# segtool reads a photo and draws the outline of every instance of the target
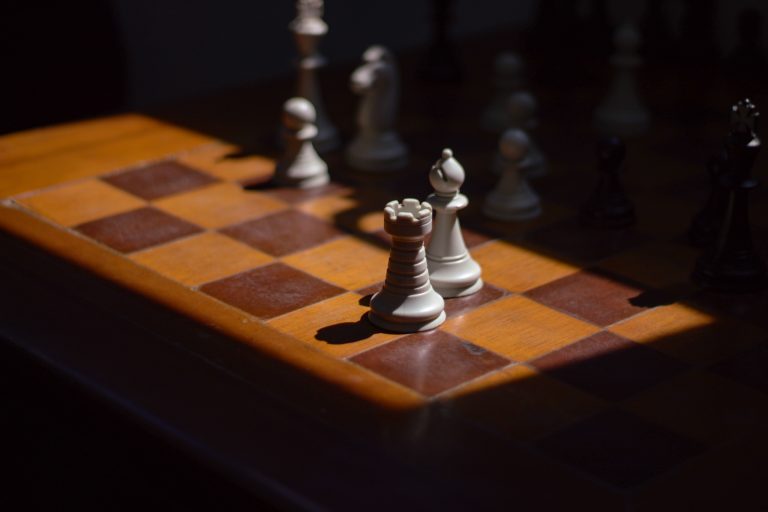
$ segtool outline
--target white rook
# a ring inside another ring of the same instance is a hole
[[[432,209],[428,202],[420,202],[416,199],[404,199],[401,203],[397,201],[388,202],[384,210],[384,229],[392,238],[392,244],[385,281],[383,288],[371,298],[368,318],[375,325],[392,332],[415,332],[434,329],[445,321],[444,303],[443,298],[434,291],[430,283],[423,241],[426,235],[430,233],[432,225]]]

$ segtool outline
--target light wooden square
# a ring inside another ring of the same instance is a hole
[[[268,322],[272,326],[324,352],[340,358],[344,358],[395,339],[403,335],[385,333],[372,326],[365,317],[370,308],[359,303],[362,297],[355,293],[346,293],[306,307],[273,319]]]
[[[442,329],[481,346],[520,362],[535,358],[567,345],[598,331],[598,327],[561,313],[521,296],[512,296],[483,306],[466,314],[448,319]]]
[[[130,194],[116,188],[100,180],[89,180],[64,185],[27,196],[19,197],[17,201],[50,219],[64,226],[71,226],[139,208],[146,206],[144,201]]]
[[[176,216],[208,228],[217,228],[222,227],[265,215],[286,208],[286,204],[265,194],[253,191],[244,191],[240,186],[229,183],[220,183],[160,200],[154,203],[156,207]]]
[[[272,257],[218,233],[205,233],[198,235],[129,255],[133,260],[181,283],[192,286],[226,277],[270,262]]]
[[[482,268],[483,274],[483,279],[487,282],[514,292],[522,292],[550,282],[580,270],[576,266],[568,264],[505,241],[498,240],[483,245],[473,250],[472,255]]]
[[[338,286],[351,290],[356,290],[383,281],[386,274],[389,252],[373,245],[350,236],[346,236],[334,240],[314,248],[285,257],[283,261],[297,268]]]
[[[726,357],[743,351],[764,339],[768,335],[761,329],[745,322],[727,318],[719,318],[684,304],[673,304],[655,308],[612,326],[609,330],[634,341],[647,344],[657,350],[667,353],[687,362],[697,364],[713,363]]]

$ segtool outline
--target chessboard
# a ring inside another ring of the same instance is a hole
[[[722,294],[696,288],[689,280],[699,251],[687,245],[686,228],[707,194],[704,163],[727,131],[727,105],[698,95],[700,111],[663,103],[668,96],[649,97],[655,111],[669,109],[645,138],[630,141],[622,180],[637,209],[637,226],[615,230],[582,227],[577,211],[596,182],[595,138],[590,130],[589,99],[597,87],[542,90],[541,143],[549,160],[550,174],[530,182],[542,199],[543,215],[526,222],[495,222],[481,215],[482,200],[498,178],[490,170],[498,137],[478,128],[486,90],[455,85],[431,92],[404,86],[402,135],[413,153],[407,170],[395,173],[362,173],[346,167],[341,151],[327,155],[332,183],[307,191],[271,185],[277,151],[272,145],[280,87],[264,94],[270,106],[247,135],[225,116],[207,128],[184,108],[178,118],[125,115],[3,137],[2,225],[7,253],[4,259],[18,289],[34,276],[63,298],[40,303],[40,316],[64,326],[71,294],[91,305],[95,342],[70,336],[29,345],[31,351],[80,371],[95,388],[187,445],[271,499],[298,506],[385,509],[401,504],[436,503],[449,509],[530,506],[549,511],[580,502],[595,510],[676,510],[731,505],[750,511],[766,470],[768,293]],[[447,321],[435,331],[412,334],[385,333],[367,321],[368,301],[384,282],[390,241],[383,230],[383,206],[392,199],[425,198],[430,191],[427,172],[444,147],[450,147],[468,172],[463,190],[471,204],[460,216],[468,248],[483,270],[484,288],[473,296],[446,300]],[[262,394],[311,427],[274,428],[273,413],[257,408]],[[759,190],[753,213],[755,241],[768,250],[768,200]],[[352,101],[330,92],[329,113],[343,120],[354,110]],[[133,328],[106,336],[112,318]]]

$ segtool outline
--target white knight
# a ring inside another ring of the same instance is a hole
[[[387,171],[403,168],[408,162],[408,151],[395,130],[399,98],[399,75],[392,52],[381,46],[372,46],[363,53],[363,64],[353,72],[350,81],[351,90],[362,97],[357,115],[358,133],[345,151],[348,164],[355,168],[368,171]]]

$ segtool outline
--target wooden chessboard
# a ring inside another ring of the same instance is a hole
[[[540,140],[549,159],[550,175],[531,183],[543,198],[543,216],[523,224],[491,221],[479,214],[483,198],[496,179],[489,171],[495,136],[476,130],[483,91],[466,93],[470,99],[453,113],[435,112],[455,91],[419,106],[414,92],[404,98],[403,136],[414,152],[407,171],[390,175],[365,175],[346,168],[341,152],[328,155],[333,181],[329,186],[305,191],[270,186],[275,152],[246,151],[232,143],[152,118],[128,115],[0,138],[9,171],[3,173],[0,224],[7,234],[11,264],[95,305],[93,315],[120,318],[140,330],[91,343],[67,338],[28,346],[55,361],[66,361],[116,401],[167,427],[178,438],[261,492],[296,505],[384,509],[399,503],[438,503],[447,508],[535,506],[545,511],[580,502],[595,510],[618,510],[630,503],[639,510],[699,509],[730,502],[744,511],[759,495],[758,475],[766,475],[768,294],[726,295],[695,289],[688,280],[698,252],[686,245],[685,230],[706,193],[702,168],[710,149],[697,143],[719,139],[728,127],[711,119],[681,140],[686,124],[665,119],[650,136],[630,143],[624,183],[639,212],[637,226],[624,230],[592,230],[577,223],[577,209],[594,183],[594,141],[587,122],[556,122],[558,107],[585,93],[579,90],[544,110]],[[461,217],[468,247],[483,269],[484,288],[475,296],[446,300],[447,322],[434,332],[404,335],[381,332],[366,320],[370,295],[380,288],[386,269],[389,242],[382,229],[384,204],[391,199],[424,198],[429,191],[427,171],[444,146],[452,146],[468,173],[464,192],[472,203]],[[256,397],[265,394],[297,411],[318,430],[275,431]],[[764,191],[754,211],[756,238],[765,250],[768,228]],[[258,455],[265,441],[283,449],[272,458]],[[157,351],[137,332],[159,339]],[[258,135],[268,140],[274,133],[265,128]],[[321,440],[307,446],[301,435]]]

